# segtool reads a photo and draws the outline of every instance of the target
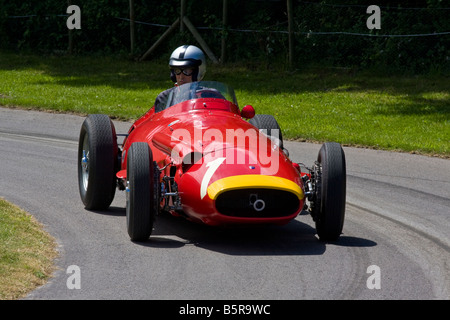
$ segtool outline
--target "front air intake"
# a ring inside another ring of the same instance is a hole
[[[237,189],[223,192],[217,196],[216,203],[216,208],[219,213],[227,216],[251,218],[261,218],[282,217],[291,215],[299,210],[300,201],[294,193],[288,191],[272,189],[258,188],[254,188],[250,189]]]

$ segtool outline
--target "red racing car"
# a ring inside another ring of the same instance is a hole
[[[126,217],[128,233],[132,241],[145,241],[150,237],[155,219],[161,211],[213,226],[265,224],[283,225],[296,218],[302,210],[308,210],[313,218],[320,240],[329,241],[337,240],[343,230],[346,192],[346,168],[344,151],[338,143],[328,142],[322,145],[315,163],[310,168],[291,161],[284,147],[279,125],[272,115],[256,115],[252,106],[248,105],[240,110],[233,89],[220,82],[203,81],[185,84],[172,89],[164,106],[153,107],[132,125],[125,137],[123,143],[119,146],[114,125],[107,115],[97,114],[89,115],[82,124],[79,138],[78,165],[79,191],[86,210],[106,210],[110,205],[117,189],[126,191]]]

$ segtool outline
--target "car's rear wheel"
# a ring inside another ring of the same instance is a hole
[[[283,149],[283,140],[281,130],[279,125],[276,119],[272,115],[264,114],[256,114],[253,118],[249,120],[249,123],[253,125],[261,131],[265,133],[274,143],[278,145],[280,149]]]
[[[317,233],[321,241],[332,241],[337,240],[342,233],[345,215],[346,191],[346,165],[344,152],[340,144],[332,142],[328,142],[323,144],[319,152],[314,174],[315,180],[315,188],[316,195],[313,212],[313,216],[315,220]]]
[[[80,195],[86,209],[93,210],[103,210],[109,207],[114,198],[116,186],[116,180],[117,156],[118,152],[117,139],[114,125],[107,115],[98,114],[94,114],[88,116],[83,123],[80,131],[78,153],[78,178]]]
[[[155,191],[156,185],[154,177],[154,165],[152,151],[147,143],[141,142],[136,142],[131,145],[128,152],[127,163],[126,216],[128,233],[132,241],[146,241],[151,235],[156,214],[156,206]]]

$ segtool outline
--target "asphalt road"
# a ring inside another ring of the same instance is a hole
[[[109,212],[94,212],[85,210],[79,197],[77,179],[77,155],[78,135],[84,117],[0,108],[0,162],[2,173],[0,181],[0,196],[18,205],[35,216],[58,241],[60,254],[56,262],[58,269],[49,283],[29,294],[27,299],[268,299],[450,299],[450,160],[408,154],[344,147],[347,160],[347,194],[346,217],[343,234],[338,242],[326,243],[318,241],[310,215],[300,215],[286,226],[249,229],[218,229],[199,225],[166,215],[159,215],[150,241],[138,244],[130,241],[126,229],[124,192],[118,191]],[[317,157],[320,144],[285,142],[293,160],[310,166]],[[79,267],[79,289],[66,285],[73,279],[67,269],[74,265]],[[125,133],[130,123],[116,123],[116,132]]]

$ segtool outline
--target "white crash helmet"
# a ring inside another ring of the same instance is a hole
[[[169,67],[171,70],[171,78],[173,82],[176,82],[175,74],[172,69],[177,68],[187,68],[189,67],[194,68],[194,72],[192,76],[192,81],[201,81],[206,73],[206,59],[204,54],[202,50],[195,46],[191,45],[184,45],[179,47],[173,51],[170,57],[169,63]]]

